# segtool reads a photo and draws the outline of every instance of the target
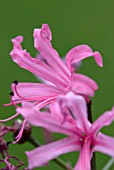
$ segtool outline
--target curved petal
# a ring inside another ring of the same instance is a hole
[[[37,110],[33,108],[33,104],[28,102],[23,102],[23,106],[19,108],[16,109],[18,113],[22,114],[22,115],[27,121],[28,122],[32,125],[35,126],[37,126],[45,128],[51,132],[56,132],[68,135],[74,135],[74,133],[76,137],[76,132],[71,129],[67,127],[63,127],[65,126],[61,124],[61,122],[54,117],[48,112],[40,112]]]
[[[13,82],[12,86],[12,90],[14,93],[14,94],[13,98],[12,98],[15,103],[19,103],[25,100],[26,101],[36,101],[45,100],[51,97],[58,96],[58,95],[63,93],[62,91],[56,88],[56,86],[52,85],[45,84],[35,83],[18,83],[18,85],[15,85]]]
[[[72,116],[73,114],[74,119],[76,119],[78,123],[80,128],[86,133],[87,133],[89,129],[88,122],[89,124],[87,117],[87,110],[86,103],[83,97],[78,95],[75,95],[71,92],[69,92],[66,96],[62,96],[58,98],[58,101],[61,108],[61,112],[65,111],[64,110],[64,108],[66,108],[70,109]]]
[[[41,80],[39,81],[45,84],[49,84],[52,85],[54,84],[46,80],[39,76],[34,75],[36,76],[35,77],[39,80]],[[45,58],[43,58],[39,53],[36,57],[36,59],[38,59],[42,61],[43,62],[48,65],[48,64]]]
[[[110,137],[101,133],[99,133],[96,140],[95,141],[95,146],[94,144],[93,151],[97,152],[95,151],[101,152],[105,154],[109,154],[107,155],[114,157],[114,138],[112,137]]]
[[[10,54],[14,62],[16,62],[19,66],[28,70],[34,74],[35,74],[51,82],[59,87],[65,87],[66,85],[66,84],[62,78],[53,70],[55,69],[53,69],[46,64],[42,62],[42,61],[31,57],[29,53],[22,49],[21,45],[19,44],[23,41],[23,37],[19,36],[13,39],[12,40],[13,45],[14,45],[13,49]]]
[[[78,46],[77,46],[73,48],[67,53],[66,58],[66,62],[68,67],[71,72],[74,71],[75,67],[74,69],[74,63],[76,63],[86,58],[93,56],[95,60],[98,65],[98,66],[102,67],[103,65],[102,57],[99,52],[93,52],[91,48],[87,45],[80,45]]]
[[[96,134],[102,127],[110,125],[112,122],[113,120],[114,122],[114,106],[111,111],[108,111],[101,115],[93,124],[90,129],[91,133],[95,136]]]
[[[71,87],[72,91],[78,94],[82,94],[84,95],[93,97],[94,96],[94,92],[98,89],[98,86],[95,81],[88,77],[81,74],[75,73],[77,74],[72,74],[72,80]]]
[[[48,63],[54,70],[55,71],[64,79],[65,82],[66,80],[66,84],[70,82],[70,73],[68,69],[64,63],[59,56],[56,50],[54,49],[53,48],[50,42],[51,40],[52,39],[48,38],[50,34],[49,32],[51,32],[49,26],[47,24],[43,24],[41,29],[35,29],[34,32],[34,45],[35,47],[39,52],[42,57],[45,58]]]
[[[78,161],[74,169],[75,170],[91,170],[90,165],[91,156],[90,149],[90,145],[89,141],[87,142],[85,142],[81,150]]]
[[[76,142],[74,138],[66,138],[61,140],[45,145],[40,147],[33,150],[29,152],[26,152],[26,154],[28,158],[29,167],[30,169],[33,168],[41,166],[45,164],[49,161],[61,155],[61,154],[65,154],[66,153],[75,151],[80,150],[80,145]]]

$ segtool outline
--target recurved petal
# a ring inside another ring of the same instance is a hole
[[[51,38],[49,38],[50,32],[51,32],[49,26],[47,24],[43,24],[41,29],[35,29],[34,32],[34,45],[35,47],[39,52],[42,57],[45,58],[48,63],[54,70],[57,73],[63,78],[66,83],[66,84],[70,82],[70,73],[67,67],[64,63],[59,56],[57,52],[52,46],[50,40],[51,42]]]
[[[25,51],[27,50],[23,50],[20,43],[23,41],[23,37],[19,36],[13,39],[12,40],[13,45],[14,45],[13,49],[10,54],[14,62],[16,62],[19,66],[28,70],[34,74],[36,74],[36,75],[41,77],[47,80],[48,81],[49,81],[61,88],[61,86],[63,87],[67,86],[66,85],[64,81],[54,70],[55,69],[53,69],[46,64],[40,60],[38,59],[32,58],[28,52]]]
[[[75,151],[80,150],[80,145],[75,141],[74,137],[72,138],[68,137],[58,141],[45,145],[31,151],[27,152],[26,153],[26,154],[28,158],[28,160],[29,168],[33,168],[41,166],[45,164],[49,161],[61,155],[66,153]]]
[[[90,78],[81,74],[75,73],[77,74],[72,74],[72,80],[71,87],[72,91],[76,93],[77,94],[79,94],[93,97],[94,96],[94,92],[98,89],[98,86],[96,82]]]
[[[96,139],[95,144],[93,148],[93,151],[96,152],[96,151],[101,152],[105,154],[109,154],[107,155],[114,157],[114,138],[103,134],[104,133],[99,133]]]
[[[102,127],[110,125],[112,122],[113,120],[114,122],[114,106],[111,111],[108,111],[101,115],[93,124],[90,129],[91,133],[95,136],[97,133]]]
[[[86,58],[93,56],[95,60],[98,65],[98,66],[102,67],[103,65],[102,57],[99,52],[93,52],[91,48],[87,45],[80,45],[78,46],[77,46],[73,48],[67,53],[66,58],[66,62],[68,67],[71,72],[74,71],[75,67],[74,69],[74,63],[76,63]]]

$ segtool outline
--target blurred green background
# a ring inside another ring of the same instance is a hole
[[[8,117],[14,114],[15,112],[14,108],[12,107],[3,108],[2,105],[9,102],[10,85],[15,79],[19,81],[26,82],[37,82],[36,78],[32,74],[16,65],[11,59],[9,55],[12,48],[11,39],[16,36],[20,35],[24,36],[23,48],[27,49],[31,54],[34,57],[37,53],[33,45],[33,32],[34,28],[40,27],[44,23],[48,23],[50,26],[53,34],[53,38],[52,43],[55,49],[59,52],[60,56],[64,56],[71,48],[77,45],[83,44],[87,44],[91,46],[93,50],[98,50],[102,54],[104,63],[104,68],[99,68],[94,62],[93,58],[91,58],[84,60],[80,68],[80,72],[85,74],[93,78],[97,82],[99,86],[99,90],[95,93],[95,97],[92,100],[93,104],[92,107],[94,120],[102,113],[106,110],[111,109],[114,104],[114,93],[113,89],[114,85],[114,21],[114,1],[112,0],[107,1],[107,0],[60,0],[57,1],[53,0],[12,0],[0,0],[0,67],[0,79],[1,77],[0,86],[1,87],[0,94],[1,97],[0,102],[0,119]],[[34,147],[27,143],[21,146],[20,145],[10,146],[10,152],[12,155],[16,155],[23,161],[27,161],[24,150],[30,150]],[[110,158],[106,155],[100,154],[102,153],[97,153],[96,159],[97,163],[97,170],[101,170],[104,165]],[[67,161],[71,161],[73,166],[76,161],[75,153],[71,153],[60,157]],[[114,123],[109,127],[103,128],[102,131],[109,135],[114,136]],[[43,140],[42,131],[34,127],[33,133],[38,139]],[[48,167],[38,168],[43,170],[50,169],[62,169],[52,162],[50,162]],[[11,121],[7,124],[11,125]],[[56,138],[60,138],[59,134]]]

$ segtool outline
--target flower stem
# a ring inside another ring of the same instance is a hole
[[[111,169],[114,165],[114,158],[111,158],[108,162],[103,168],[102,170],[107,170]]]
[[[59,166],[65,170],[67,169],[67,163],[63,161],[63,160],[59,158],[55,158],[54,160],[53,158],[53,162],[54,162],[59,165]],[[30,136],[28,140],[32,145],[36,147],[40,147],[42,144],[31,136]],[[70,170],[73,170],[72,166]]]
[[[88,119],[90,122],[91,124],[92,122],[92,111],[91,107],[92,103],[90,99],[89,103],[87,103],[87,109],[88,115]],[[93,156],[91,160],[91,170],[96,170],[96,164],[95,153],[93,153]]]

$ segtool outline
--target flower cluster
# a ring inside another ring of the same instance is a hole
[[[114,157],[114,138],[99,132],[102,127],[110,125],[114,119],[114,108],[110,111],[103,113],[93,124],[89,119],[90,114],[87,107],[90,101],[90,97],[94,97],[94,93],[99,88],[96,82],[90,78],[84,75],[77,73],[77,67],[79,64],[79,62],[86,58],[93,56],[95,61],[99,67],[103,66],[102,58],[99,52],[93,52],[91,48],[87,45],[80,45],[75,47],[69,51],[66,55],[66,61],[64,62],[62,61],[57,52],[51,45],[52,35],[49,27],[47,24],[43,24],[42,29],[34,29],[34,47],[38,50],[39,54],[36,58],[32,58],[29,53],[25,50],[23,50],[21,44],[23,40],[23,36],[19,36],[11,40],[13,44],[13,49],[10,54],[12,59],[16,63],[21,67],[28,70],[37,76],[42,80],[42,83],[32,83],[28,82],[22,83],[15,80],[11,86],[12,90],[10,103],[4,105],[6,106],[13,105],[16,107],[16,114],[13,116],[3,121],[9,120],[21,114],[24,119],[22,126],[19,131],[13,143],[16,143],[20,141],[26,125],[28,123],[33,126],[41,127],[47,130],[51,133],[60,133],[68,136],[58,141],[52,141],[35,149],[31,151],[25,151],[28,158],[28,168],[32,169],[36,167],[47,165],[48,162],[63,154],[70,152],[78,151],[80,152],[78,160],[75,165],[74,170],[91,170],[91,161],[94,152],[99,151]],[[45,107],[49,107],[45,112],[40,110]],[[21,106],[17,105],[21,102]]]

